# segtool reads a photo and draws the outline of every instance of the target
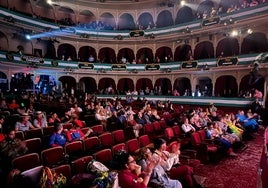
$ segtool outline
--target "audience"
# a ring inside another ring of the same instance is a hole
[[[168,174],[165,172],[164,168],[160,165],[160,161],[158,161],[157,163],[156,161],[156,166],[153,168],[149,183],[152,184],[153,187],[157,187],[174,188],[182,188],[182,187],[181,183],[177,180],[170,179]],[[139,152],[138,165],[140,165],[142,171],[146,170],[147,166],[153,159],[151,150],[149,148],[143,147],[145,148],[141,148]]]
[[[36,128],[43,128],[48,126],[48,125],[46,117],[42,111],[36,111],[35,113],[35,117],[33,121],[33,126]]]
[[[34,129],[35,128],[32,124],[30,120],[31,118],[31,116],[29,114],[25,113],[23,113],[20,117],[18,121],[17,121],[15,125],[15,129],[16,133],[18,131],[27,131],[31,129]]]
[[[136,162],[134,158],[128,153],[120,151],[120,154],[117,154],[114,160],[117,164],[118,169],[120,170],[119,173],[118,177],[119,181],[119,185],[122,187],[133,188],[147,188],[148,184],[149,183],[152,171],[155,167],[156,166],[156,162],[152,161],[147,165],[143,172],[141,170],[141,166],[136,164]]]
[[[63,125],[60,123],[59,123],[55,125],[55,131],[50,137],[49,141],[49,145],[50,147],[63,146],[65,145],[67,140],[65,132],[67,131],[63,129]]]

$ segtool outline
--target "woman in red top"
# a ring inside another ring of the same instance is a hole
[[[151,173],[153,169],[156,165],[157,164],[153,161],[150,163],[148,163],[147,167],[144,172],[141,172],[141,166],[137,165],[135,159],[129,154],[125,152],[119,152],[121,153],[116,155],[116,159],[114,159],[117,164],[117,167],[119,167],[119,176],[118,174],[119,183],[120,187],[125,188],[147,188],[150,179]]]

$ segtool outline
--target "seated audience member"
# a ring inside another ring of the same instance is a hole
[[[148,164],[144,172],[141,172],[141,166],[137,165],[135,159],[128,153],[120,151],[120,154],[115,155],[114,159],[115,165],[119,170],[118,178],[119,182],[119,186],[123,188],[147,188],[151,175],[152,171],[156,164],[154,161]]]
[[[33,121],[33,126],[36,128],[43,128],[48,126],[46,117],[45,117],[44,113],[40,111],[36,111],[35,113],[35,117]]]
[[[66,136],[68,141],[71,142],[77,140],[83,140],[87,137],[92,133],[93,133],[93,130],[89,128],[88,132],[85,134],[81,131],[80,126],[74,126],[76,127],[71,129],[67,131],[66,132]]]
[[[190,117],[190,121],[189,119],[191,125],[195,128],[195,131],[197,131],[201,129],[202,129],[202,127],[199,119],[199,115],[196,113],[195,113]]]
[[[183,118],[183,123],[181,127],[183,131],[186,135],[188,137],[190,137],[191,133],[196,131],[196,130],[189,122],[188,118],[186,117]]]
[[[257,131],[258,127],[258,123],[256,119],[252,117],[247,117],[244,112],[243,110],[239,110],[237,114],[236,113],[237,122],[242,124],[242,125],[245,129],[246,131],[253,132]]]
[[[256,97],[258,99],[262,99],[263,97],[263,96],[262,92],[257,89],[255,89],[254,92],[253,96],[256,100]]]
[[[74,103],[72,108],[71,109],[71,113],[74,114],[74,113],[78,115],[79,116],[83,111],[81,107],[79,107],[77,103]]]
[[[180,96],[180,93],[176,90],[178,89],[174,89],[173,92],[173,96]]]
[[[207,129],[206,132],[206,138],[208,139],[212,139],[218,142],[218,144],[220,144],[225,150],[226,151],[227,151],[230,156],[236,156],[238,155],[234,153],[232,147],[231,142],[229,140],[222,136],[220,131],[219,130],[216,122],[213,122],[209,124]]]
[[[168,175],[163,168],[159,163],[160,162],[159,160],[154,168],[153,168],[149,183],[153,185],[152,186],[157,187],[162,186],[160,187],[171,188],[182,188],[182,187],[181,183],[177,180],[170,179]],[[152,153],[150,149],[146,147],[139,149],[139,154],[138,165],[142,166],[141,167],[141,171],[147,170],[146,169],[148,164],[153,160]]]
[[[8,109],[8,106],[5,99],[1,99],[0,106],[0,110],[2,110],[3,111]]]
[[[63,126],[61,123],[59,123],[55,125],[55,131],[50,137],[49,141],[49,145],[50,147],[63,146],[66,144],[67,139],[66,138],[66,134],[62,131],[64,131]]]
[[[51,112],[50,115],[51,115],[48,120],[48,125],[55,125],[56,123],[60,123],[61,121],[56,112]]]
[[[17,138],[15,138],[15,130],[12,129],[8,131],[8,133],[5,138],[0,144],[0,159],[2,164],[7,163],[10,165],[12,160],[16,157],[20,156],[26,153],[27,151],[28,150],[26,145],[25,142]],[[6,165],[8,164],[4,164]]]
[[[16,99],[12,99],[11,103],[8,105],[8,109],[15,111],[16,110],[19,108],[19,105],[16,101]]]
[[[209,116],[208,115],[209,118],[212,122],[217,121],[219,121],[219,119],[218,115],[216,111],[212,111],[214,112],[211,112]]]
[[[70,107],[69,109],[66,109],[64,113],[64,115],[61,119],[61,122],[64,123],[71,123],[72,121],[72,115]]]
[[[179,161],[179,157],[180,153],[179,148],[178,150],[171,153],[167,151],[166,141],[161,138],[159,138],[154,141],[154,146],[155,150],[153,153],[153,157],[156,161],[160,161],[159,165],[160,164],[164,170],[168,172],[171,179],[175,179],[180,181],[182,183],[183,187],[186,187],[191,188],[195,186],[195,182],[193,176],[193,168],[187,165],[181,165]]]
[[[127,117],[127,125],[133,128],[133,130],[135,137],[139,137],[139,133],[140,131],[143,127],[143,126],[142,124],[138,124],[135,120],[133,114],[128,114]]]
[[[214,103],[211,102],[209,107],[209,111],[211,115],[213,113],[211,112],[216,112],[217,110],[217,109],[214,104]]]
[[[243,133],[244,131],[242,127],[236,126],[236,120],[233,113],[232,113],[229,115],[227,114],[224,120],[224,123],[228,125],[229,129],[240,138],[241,141],[242,139]]]
[[[161,118],[158,114],[158,113],[156,109],[152,109],[152,116],[155,122],[156,121],[160,121],[161,119]]]
[[[34,129],[35,128],[29,120],[30,120],[30,116],[26,113],[25,113],[21,115],[19,121],[18,120],[15,125],[15,129],[16,133],[18,131],[27,131],[31,129]]]
[[[5,116],[1,115],[0,118],[0,133],[2,133],[4,128],[3,127],[5,119]]]
[[[101,123],[104,127],[106,131],[107,125],[107,119],[110,118],[106,116],[105,113],[105,109],[102,107],[101,107],[97,109],[95,115],[95,119],[100,122],[101,122]]]
[[[138,124],[145,125],[147,122],[143,115],[143,112],[141,111],[139,111],[136,118],[135,119],[135,120]]]
[[[259,98],[255,98],[254,102],[252,102],[250,108],[253,114],[254,113],[258,113],[256,114],[260,115],[262,111],[262,106],[260,102],[259,103]]]
[[[145,110],[144,117],[147,123],[153,123],[155,121],[152,115],[152,110],[149,108],[148,108]]]
[[[79,128],[85,127],[85,122],[84,122],[80,120],[78,115],[76,114],[72,114],[72,119],[71,124],[72,122],[75,127],[81,127]]]

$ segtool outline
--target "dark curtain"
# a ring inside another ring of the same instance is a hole
[[[153,56],[154,58],[153,54],[152,49],[148,48],[142,48],[138,50],[137,53],[136,58],[137,56],[137,61],[139,61],[139,59],[143,62],[141,63],[145,63],[146,58],[150,59],[149,60],[149,62],[153,62]]]
[[[237,39],[235,38],[226,38],[224,39],[223,39],[219,42],[217,47],[216,50],[216,57],[219,57],[221,54],[222,51],[224,55],[224,57],[238,55],[239,53],[239,44]]]
[[[188,94],[191,94],[191,84],[189,79],[187,78],[177,78],[175,81],[173,88],[174,89],[176,89],[180,94],[182,97],[185,93],[187,89],[188,90]]]
[[[258,53],[267,51],[268,47],[268,44],[267,39],[265,34],[261,33],[253,33],[244,38],[244,39],[242,43],[241,50],[241,54]]]
[[[97,91],[97,85],[95,79],[88,77],[83,77],[85,78],[81,78],[79,82],[80,84],[84,83],[85,85],[85,92],[90,93],[96,93]]]
[[[106,47],[99,50],[99,52],[98,57],[99,55],[98,59],[101,61],[99,62],[106,63],[116,63],[116,56],[115,51],[111,48]]]
[[[170,26],[174,25],[172,16],[170,11],[165,10],[163,11],[158,15],[156,23],[156,27],[158,28]]]
[[[171,82],[168,78],[160,78],[156,80],[154,88],[157,87],[157,88],[161,87],[162,94],[165,95],[170,94],[168,93],[172,91],[172,87]]]
[[[98,86],[99,91],[105,91],[105,88],[106,90],[109,86],[113,86],[111,87],[115,90],[116,89],[116,85],[114,80],[111,78],[103,78],[101,79],[100,80]]]
[[[78,53],[78,57],[80,61],[88,61],[88,60],[91,54],[94,58],[96,62],[96,50],[92,47],[88,46],[84,46],[80,48]]]
[[[180,24],[190,22],[194,20],[195,18],[195,17],[191,8],[187,6],[185,6],[180,9],[179,10],[177,14],[177,16],[175,20],[175,24]]]
[[[189,51],[192,51],[191,46],[186,44],[185,44],[181,46],[179,46],[177,47],[174,54],[174,61],[184,61],[188,60],[188,56],[187,56]]]
[[[202,59],[213,58],[214,56],[214,50],[213,45],[212,43],[208,41],[203,41],[205,42],[202,42],[196,45],[194,52],[194,59]]]
[[[136,88],[137,91],[144,90],[145,90],[146,86],[147,87],[151,90],[153,89],[153,85],[151,80],[147,78],[143,78],[138,80],[137,79]]]
[[[154,23],[153,18],[151,14],[146,12],[147,13],[143,13],[139,16],[138,21],[138,23],[142,30],[143,29],[147,29],[149,26],[149,28],[153,28],[154,27]]]
[[[63,89],[64,90],[69,93],[70,93],[72,87],[73,88],[75,89],[76,87],[76,81],[73,77],[69,76],[63,76],[59,78],[59,81],[61,81]]]
[[[132,91],[134,91],[134,85],[133,80],[132,80],[129,78],[123,78],[118,81],[117,90],[121,92],[125,92],[124,93],[129,90]]]
[[[120,49],[117,55],[117,61],[120,62],[123,56],[124,57],[129,61],[127,62],[130,62],[131,63],[135,57],[133,50],[129,48],[122,48],[124,49]]]
[[[77,60],[77,55],[75,47],[70,44],[60,44],[58,48],[57,54],[58,52],[58,58],[61,59],[62,59],[63,54],[64,56],[64,60],[67,60],[70,56],[73,61]]]
[[[160,62],[163,63],[167,61],[168,60],[164,59],[169,57],[169,59],[172,58],[173,60],[173,56],[171,48],[167,47],[163,46],[165,47],[161,47],[156,50],[156,52],[155,57],[156,57],[160,58]]]
[[[215,92],[215,96],[226,97],[237,97],[238,87],[236,79],[232,76],[222,76],[218,78],[217,79],[215,85],[215,89],[214,94]]]

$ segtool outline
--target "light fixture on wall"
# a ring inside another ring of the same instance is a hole
[[[74,68],[69,66],[67,66],[62,70],[65,72],[70,73],[74,72]]]

